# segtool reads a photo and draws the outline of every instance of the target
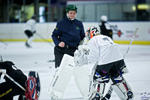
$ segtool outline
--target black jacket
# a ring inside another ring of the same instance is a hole
[[[76,47],[78,46],[80,41],[83,40],[84,36],[85,38],[84,28],[82,22],[77,20],[78,19],[71,20],[66,17],[65,18],[58,22],[55,29],[54,30],[52,36],[52,38],[56,46],[62,41],[66,43],[65,44],[71,47]]]

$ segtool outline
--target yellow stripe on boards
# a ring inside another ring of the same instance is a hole
[[[28,39],[0,39],[0,42],[22,42],[20,41],[24,42]],[[53,42],[53,40],[51,39],[35,39],[32,41],[39,42]]]
[[[23,41],[21,42],[25,41],[24,42],[28,39],[0,39],[0,42],[18,42]],[[150,45],[150,41],[133,41],[132,44],[137,45]],[[114,40],[115,43],[122,44],[130,44],[130,41],[128,40]],[[53,40],[51,39],[35,39],[32,41],[37,42],[53,42]]]
[[[150,41],[133,41],[132,44],[137,45],[150,45]],[[130,44],[130,41],[127,41],[123,40],[125,41],[121,40],[114,40],[115,43],[122,44]]]

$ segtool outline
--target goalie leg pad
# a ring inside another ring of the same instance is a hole
[[[100,100],[100,98],[103,98],[104,90],[105,92],[105,83],[99,83],[101,84],[94,83],[92,88],[92,92],[89,97],[89,100]]]
[[[50,94],[51,96],[60,98],[64,96],[63,95],[68,84],[72,76],[73,72],[74,63],[73,61],[73,57],[66,54],[64,55],[59,68],[53,80],[52,81]],[[52,95],[54,94],[55,96]]]
[[[121,100],[132,100],[133,98],[133,93],[130,87],[124,78],[119,76],[120,77],[118,77],[112,80],[116,80],[112,82],[116,82],[112,85],[114,90]]]
[[[95,65],[95,63],[90,63],[86,65],[84,65],[79,67],[79,66],[74,68],[73,70],[73,74],[75,81],[76,84],[81,94],[84,98],[88,98],[89,93],[91,90],[93,82],[93,75],[95,71],[93,73],[93,70],[92,70]]]
[[[102,99],[104,94],[105,88],[105,84],[109,82],[109,75],[106,73],[102,71],[98,72],[95,72],[94,79],[93,92],[91,97],[89,98],[93,97],[92,98],[91,100],[99,100],[101,98]]]

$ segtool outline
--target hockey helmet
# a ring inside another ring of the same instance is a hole
[[[102,17],[101,15],[101,21],[106,22],[107,22],[108,18],[107,20],[107,16],[103,15]]]
[[[77,13],[77,7],[74,5],[67,5],[66,10],[67,14],[69,11],[76,11]]]
[[[99,34],[100,34],[97,28],[98,27],[93,26],[91,27],[89,27],[86,32],[86,36],[87,36],[89,40],[95,36]]]

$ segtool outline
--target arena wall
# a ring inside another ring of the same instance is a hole
[[[111,28],[114,30],[113,39],[115,42],[123,44],[129,44],[131,40],[134,40],[133,43],[134,44],[150,45],[150,22],[110,22]],[[10,24],[4,23],[5,24],[0,24],[0,41],[25,41],[27,38],[24,33],[24,27],[25,23],[14,23]],[[45,41],[43,38],[51,42],[52,41],[51,36],[52,32],[54,29],[56,25],[56,23],[39,23],[36,25],[37,33],[38,35],[35,35],[35,37],[34,41]],[[90,26],[99,26],[99,24],[95,22],[83,22],[85,30]],[[120,38],[117,33],[117,30],[120,30],[122,34],[121,33]],[[39,35],[42,36],[42,38],[40,37],[39,36]]]

